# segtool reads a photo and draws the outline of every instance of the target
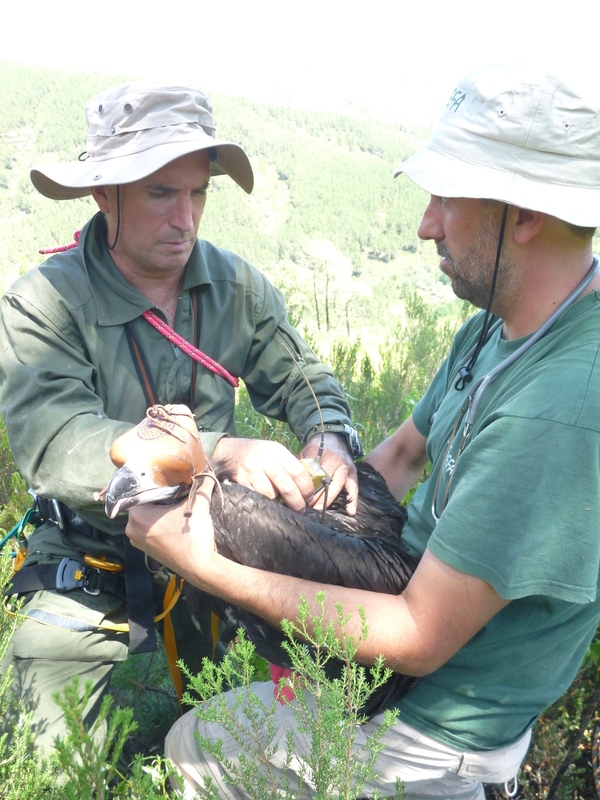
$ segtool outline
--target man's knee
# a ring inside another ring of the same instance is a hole
[[[80,693],[84,690],[86,682],[91,683],[91,694],[84,713],[84,723],[90,725],[95,719],[115,665],[128,657],[126,637],[112,635],[98,629],[78,631],[43,624],[27,616],[13,634],[1,666],[3,676],[10,670],[10,706],[2,721],[2,731],[10,733],[24,714],[30,714],[37,747],[49,750],[56,735],[65,736],[67,732],[63,711],[54,699],[57,694],[61,695],[76,675],[80,677]],[[67,624],[70,619],[77,621],[90,615],[90,610],[77,604],[74,598],[59,598],[56,604],[50,592],[38,592],[26,606],[25,612],[51,607],[55,613],[63,616]],[[100,616],[94,609],[91,613],[94,618]]]

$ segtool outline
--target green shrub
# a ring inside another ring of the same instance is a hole
[[[35,744],[29,720],[24,714],[9,735],[9,731],[0,734],[0,800],[38,800],[42,797],[52,800],[62,800],[63,794],[56,784],[57,768],[35,753]],[[0,610],[0,665],[7,651],[12,633],[20,621],[18,613],[12,617]],[[4,718],[9,707],[16,702],[11,693],[11,670],[0,676],[0,721]],[[9,581],[12,568],[11,559],[0,551],[0,594],[2,594]]]
[[[180,796],[178,792],[169,795],[166,786],[171,770],[168,764],[159,757],[145,759],[137,755],[129,769],[129,775],[125,776],[119,768],[119,763],[127,738],[138,729],[131,708],[112,708],[113,702],[109,695],[104,696],[98,718],[89,729],[83,723],[83,715],[92,691],[91,681],[81,693],[78,680],[74,678],[61,695],[56,695],[55,699],[65,713],[68,734],[64,739],[58,738],[55,743],[56,757],[61,773],[64,797],[68,800],[108,800],[112,798],[126,798],[130,800],[156,800],[163,798]]]
[[[279,769],[273,770],[270,759],[277,749],[274,715],[279,700],[275,699],[266,707],[252,690],[254,646],[240,633],[238,642],[220,666],[205,660],[202,672],[197,676],[188,675],[201,703],[188,693],[184,700],[197,706],[196,714],[205,722],[218,723],[233,737],[240,749],[239,761],[234,762],[223,754],[222,742],[199,737],[199,747],[214,756],[225,768],[225,782],[243,787],[248,794],[257,800],[297,800],[307,783],[312,784],[315,800],[354,800],[361,796],[366,782],[375,776],[375,759],[383,747],[381,739],[396,719],[396,712],[386,711],[384,722],[363,746],[355,746],[357,725],[364,719],[359,710],[368,699],[389,677],[391,671],[384,668],[381,659],[369,671],[352,660],[358,646],[343,631],[349,619],[338,604],[337,636],[333,622],[324,625],[324,595],[321,591],[316,597],[319,613],[312,615],[307,600],[300,601],[297,622],[283,621],[282,626],[287,637],[286,648],[293,666],[294,680],[284,679],[280,685],[295,687],[295,699],[289,704],[301,733],[308,734],[311,746],[300,767],[298,786],[291,785],[286,773],[296,755],[291,731],[287,737],[284,757]],[[341,678],[331,679],[326,675],[325,666],[334,657],[344,663]],[[217,797],[215,784],[209,778],[197,795],[208,799]],[[225,686],[235,686],[234,702],[228,702],[223,692]],[[369,632],[363,614],[359,644]],[[400,800],[402,791],[398,781],[395,797]],[[381,797],[376,791],[371,797]]]

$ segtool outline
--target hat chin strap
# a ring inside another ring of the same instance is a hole
[[[486,309],[483,325],[474,351],[467,364],[463,365],[459,371],[459,376],[455,384],[456,391],[462,391],[473,379],[472,371],[478,358],[482,348],[486,341],[492,321],[490,318],[491,312],[491,307],[493,300],[499,268],[500,258],[504,235],[509,204],[505,202],[500,229],[496,256],[489,297]]]
[[[117,223],[116,232],[114,240],[112,244],[108,244],[108,250],[113,251],[117,243],[119,235],[120,229],[120,221],[121,223],[120,214],[120,186],[118,183],[116,186],[116,195],[117,217]]]

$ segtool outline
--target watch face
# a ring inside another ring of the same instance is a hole
[[[350,450],[353,458],[358,458],[364,455],[363,447],[357,430],[349,425],[345,425],[345,433]]]

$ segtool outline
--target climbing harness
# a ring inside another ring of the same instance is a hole
[[[155,619],[155,622],[163,618],[163,638],[169,671],[171,676],[178,700],[179,705],[181,710],[181,700],[183,692],[183,681],[181,671],[178,665],[178,653],[174,628],[170,612],[179,598],[183,585],[183,579],[176,576],[172,575],[165,591],[164,598],[164,603],[165,609],[162,615]],[[216,641],[213,646],[216,647]]]
[[[4,611],[12,617],[15,613],[11,597],[43,590],[54,590],[63,594],[78,589],[95,596],[104,593],[114,595],[125,603],[127,599],[125,565],[102,557],[84,554],[79,558],[66,557],[57,562],[32,564],[22,568],[27,549],[27,538],[23,532],[28,524],[38,525],[48,521],[40,513],[38,502],[38,498],[22,518],[0,542],[0,549],[13,537],[17,545],[11,582],[3,601]],[[182,677],[177,663],[178,657],[173,626],[170,615],[182,592],[184,582],[182,578],[169,573],[167,585],[164,594],[162,611],[154,617],[150,611],[152,631],[155,623],[163,621],[163,637],[168,664],[179,701],[182,693]],[[43,625],[82,632],[100,629],[121,633],[129,633],[131,652],[148,652],[144,650],[135,649],[136,621],[131,612],[131,602],[127,602],[129,622],[119,623],[104,619],[95,624],[34,608],[25,612],[27,617]],[[61,506],[54,500],[61,523],[63,518]],[[150,610],[154,604],[154,598],[152,594],[148,600]],[[152,577],[150,573],[150,589],[152,593]]]
[[[153,575],[146,569],[143,553],[132,547],[127,538],[125,563],[109,560],[105,557],[78,552],[76,557],[66,557],[54,562],[33,564],[23,567],[27,552],[28,541],[24,531],[31,523],[37,527],[45,522],[56,525],[64,541],[72,547],[67,536],[65,523],[94,540],[105,539],[101,532],[83,522],[64,504],[35,496],[34,503],[22,518],[0,542],[0,550],[11,538],[15,540],[13,570],[9,587],[3,600],[3,606],[6,613],[14,617],[13,597],[42,590],[51,590],[64,593],[79,589],[89,595],[110,594],[127,603],[128,622],[118,623],[104,619],[95,624],[34,608],[26,611],[26,616],[44,625],[78,631],[91,631],[99,629],[129,634],[129,648],[131,653],[148,652],[156,649],[155,623],[163,621],[165,650],[171,674],[175,676],[179,670],[177,663],[178,657],[170,614],[181,594],[184,582],[182,578],[169,574],[161,612],[154,617]],[[132,569],[133,577],[128,574],[127,544],[141,562],[144,572]],[[182,684],[180,674],[178,680],[174,679],[175,689]],[[148,591],[143,591],[146,582]],[[154,647],[148,645],[153,641]]]

